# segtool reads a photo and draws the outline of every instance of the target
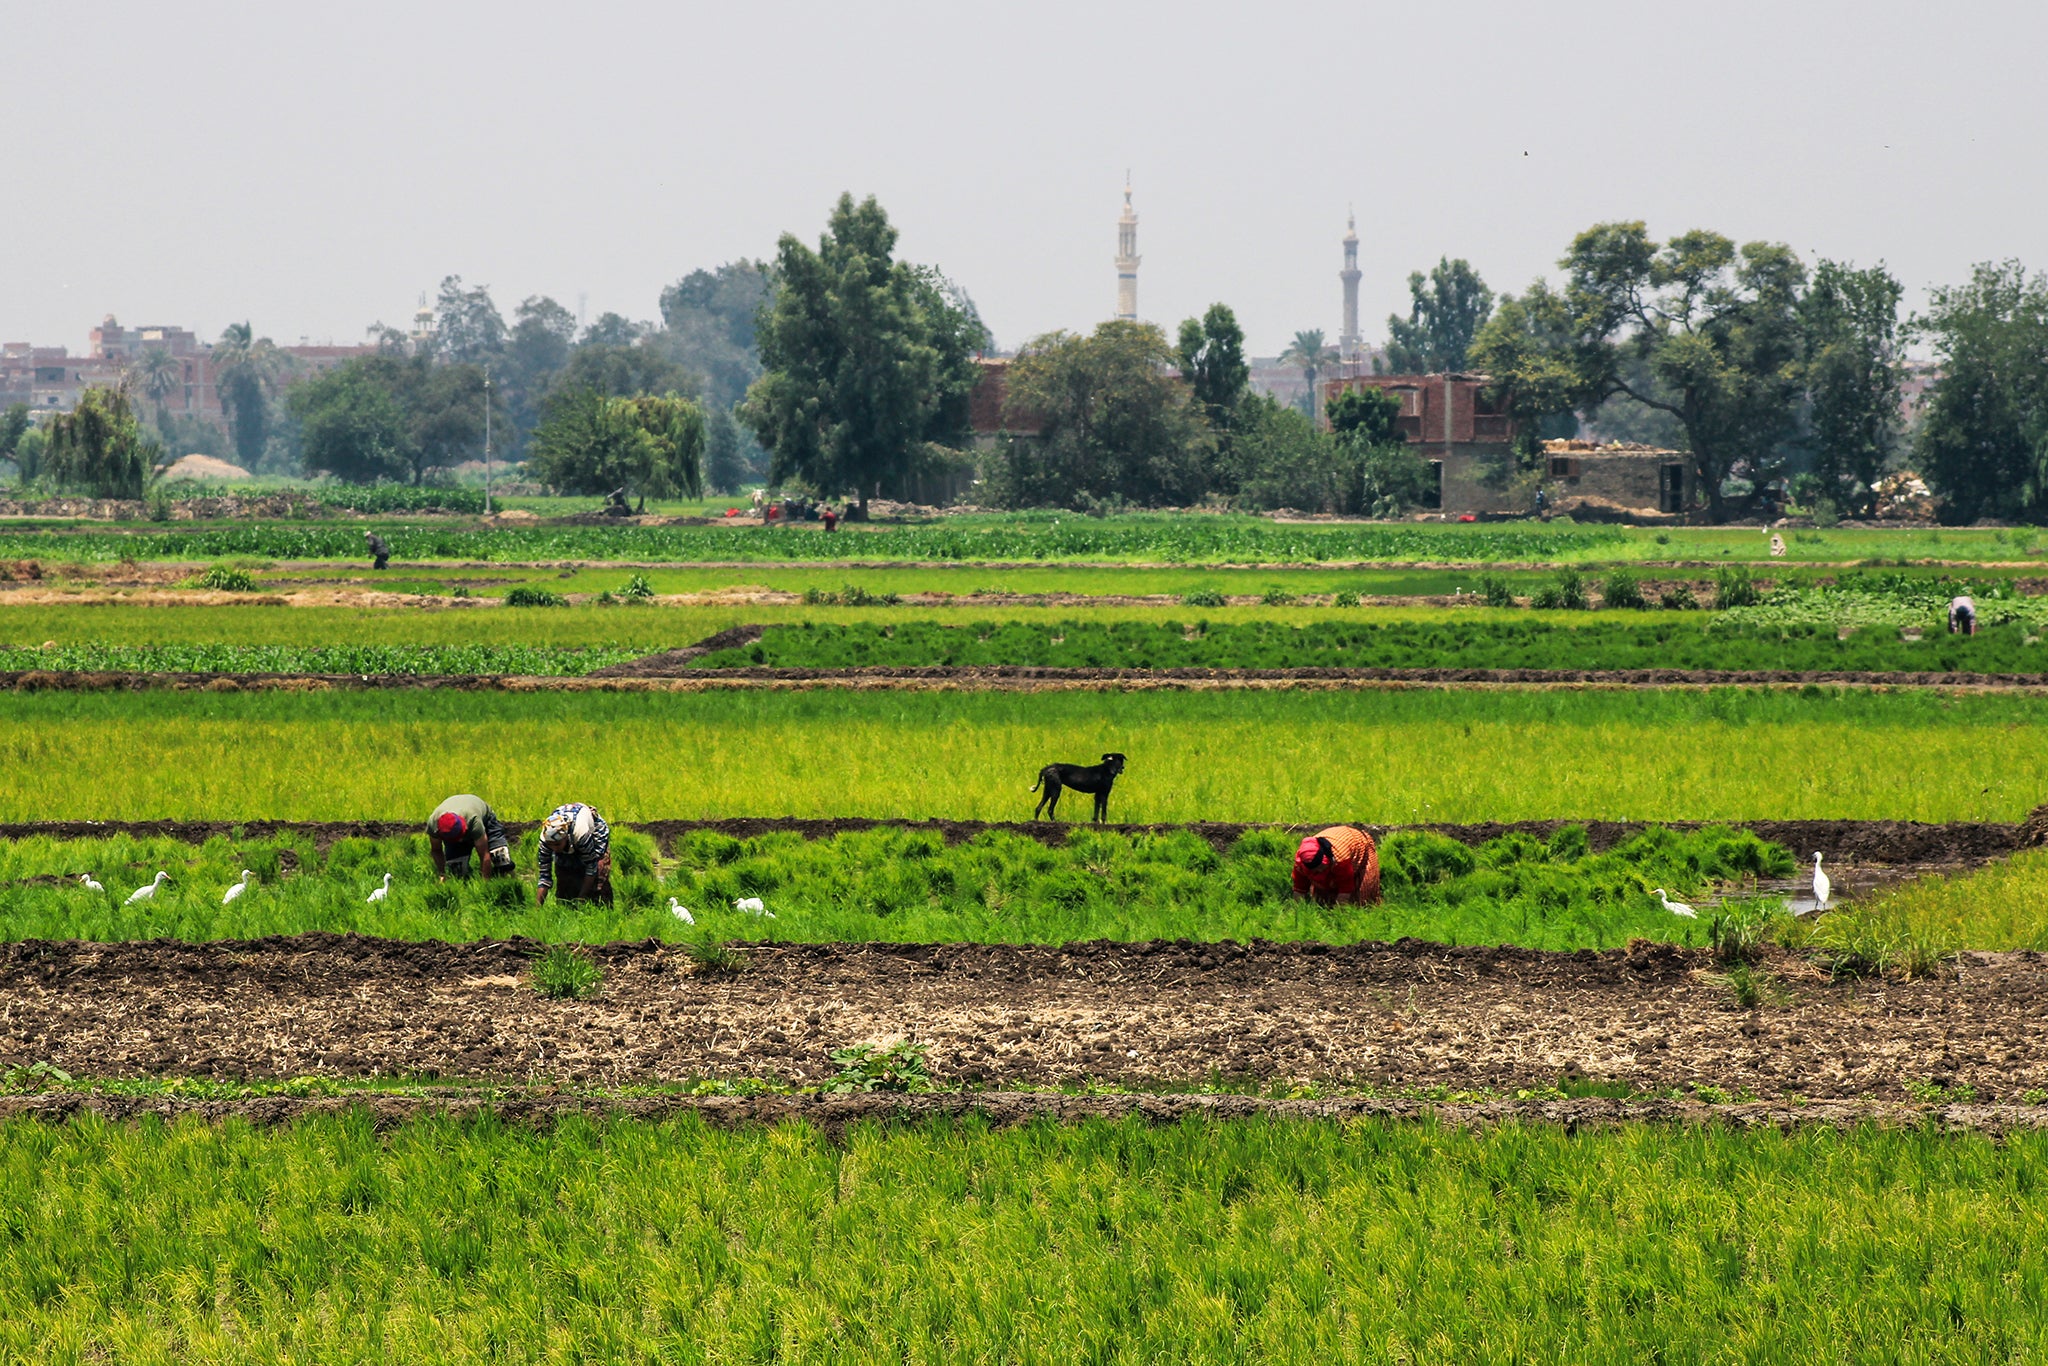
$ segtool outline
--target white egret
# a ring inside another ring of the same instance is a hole
[[[387,872],[383,877],[383,885],[373,891],[368,895],[367,902],[372,903],[383,901],[387,896],[394,876]]]
[[[160,870],[151,883],[131,893],[123,904],[132,904],[152,900],[161,886],[168,881],[168,874]]]
[[[1814,857],[1813,889],[1815,900],[1815,907],[1817,911],[1824,908],[1831,894],[1831,881],[1821,867],[1823,854],[1816,850]]]
[[[242,871],[240,880],[229,886],[223,894],[222,901],[223,905],[230,904],[245,892],[248,886],[252,884],[256,875],[252,870],[246,869]]]
[[[734,903],[736,909],[740,911],[764,918],[776,918],[772,912],[767,911],[762,900],[757,897],[738,898]]]
[[[1659,899],[1664,909],[1672,914],[1693,919],[1697,919],[1697,911],[1690,906],[1682,903],[1672,902],[1668,897],[1664,889],[1658,887],[1654,893]]]
[[[669,908],[672,915],[685,924],[694,925],[696,921],[692,913],[685,907],[681,905],[678,898],[671,896],[669,903]]]
[[[79,882],[88,890],[97,893],[104,891],[103,884],[93,879],[89,873],[80,874]]]

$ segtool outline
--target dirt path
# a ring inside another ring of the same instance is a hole
[[[1510,1091],[1584,1078],[1646,1089],[1710,1085],[1740,1096],[1911,1101],[1917,1086],[1973,1087],[1977,1101],[2014,1101],[2048,1085],[2048,1043],[2038,1025],[2048,998],[2048,961],[2035,954],[1965,954],[1952,981],[1832,981],[1803,958],[1766,958],[1776,1004],[1739,1010],[1703,953],[1641,942],[1627,952],[1557,954],[1426,945],[1086,944],[1061,947],[798,945],[752,947],[740,976],[706,977],[675,947],[621,943],[592,950],[607,974],[595,1001],[544,1001],[522,980],[535,945],[410,943],[318,934],[245,943],[15,944],[0,953],[0,1064],[47,1060],[76,1075],[241,1078],[400,1075],[614,1084],[751,1076],[814,1084],[832,1073],[831,1048],[912,1036],[929,1047],[932,1075],[943,1085],[1058,1084],[1100,1079],[1141,1086],[1226,1077]]]

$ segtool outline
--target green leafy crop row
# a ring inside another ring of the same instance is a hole
[[[1271,621],[1237,623],[1009,621],[950,626],[918,621],[772,627],[757,643],[702,656],[695,666],[712,669],[759,665],[826,669],[866,666],[1028,666],[1129,669],[1346,667],[1351,668],[1629,669],[2048,672],[2048,650],[2016,625],[1988,629],[1974,637],[1952,637],[1938,629],[1912,641],[1888,626],[1842,632],[1832,624],[1730,625],[1717,618],[1663,614],[1565,624],[1473,612],[1444,622],[1374,622],[1333,618],[1302,625]]]
[[[578,676],[636,657],[644,651],[602,647],[560,648],[512,644],[384,645],[332,645],[314,646],[211,644],[193,643],[138,646],[87,643],[58,645],[48,648],[0,647],[0,670],[147,672],[190,672],[439,676],[517,675]]]
[[[1103,520],[1075,517],[1047,521],[1016,519],[990,525],[916,525],[847,532],[831,536],[789,529],[709,527],[616,527],[562,526],[511,528],[401,524],[379,529],[396,559],[539,560],[612,560],[686,563],[705,560],[790,561],[861,559],[924,561],[1029,561],[1096,558],[1170,562],[1235,561],[1308,563],[1351,560],[1538,560],[1621,543],[1621,532],[1596,528],[1421,528],[1395,525],[1287,526],[1252,518],[1170,517]],[[339,523],[284,523],[211,526],[191,531],[63,532],[14,531],[0,536],[0,559],[181,560],[244,556],[278,559],[362,559],[365,543],[360,526]]]

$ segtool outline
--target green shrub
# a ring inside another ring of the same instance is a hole
[[[547,588],[535,585],[521,585],[513,588],[505,594],[504,605],[508,607],[562,607],[567,605],[566,599]]]
[[[1484,574],[1480,580],[1480,592],[1487,607],[1504,608],[1513,608],[1518,605],[1509,580],[1503,576],[1495,574]]]
[[[199,586],[213,591],[230,592],[249,592],[255,589],[255,582],[248,570],[224,564],[214,564],[197,577]]]
[[[1182,605],[1194,607],[1222,607],[1227,605],[1227,600],[1222,593],[1213,588],[1201,588],[1182,595],[1180,601]]]
[[[1667,610],[1697,610],[1699,603],[1689,583],[1679,582],[1666,589],[1660,599],[1660,606]]]
[[[1262,605],[1271,606],[1292,605],[1298,601],[1296,595],[1278,586],[1274,586],[1267,589],[1262,595],[1260,600]]]
[[[619,597],[629,601],[643,602],[651,600],[655,595],[652,585],[644,575],[636,573],[631,576],[626,584],[619,592]]]
[[[1718,567],[1716,574],[1716,606],[1720,609],[1756,606],[1761,600],[1761,593],[1748,565],[1729,564]]]
[[[1360,606],[1360,596],[1355,592],[1348,590],[1340,590],[1333,596],[1332,606],[1343,608],[1354,608]]]
[[[929,1090],[932,1084],[925,1065],[926,1046],[905,1040],[884,1048],[867,1045],[832,1050],[829,1057],[842,1070],[824,1086],[825,1093],[836,1095],[878,1092],[908,1093]]]
[[[1642,609],[1648,605],[1641,591],[1640,583],[1636,575],[1626,570],[1615,570],[1607,575],[1602,584],[1603,605],[1610,609]]]

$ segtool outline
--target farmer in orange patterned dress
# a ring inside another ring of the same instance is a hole
[[[1381,899],[1379,862],[1372,836],[1354,827],[1331,827],[1302,840],[1295,857],[1292,876],[1294,892],[1328,906],[1346,900],[1358,905],[1377,904]]]

